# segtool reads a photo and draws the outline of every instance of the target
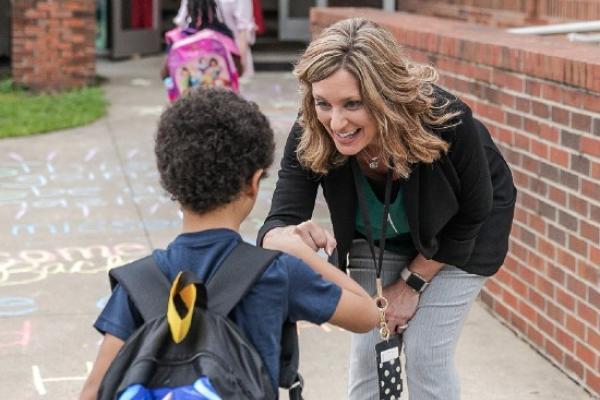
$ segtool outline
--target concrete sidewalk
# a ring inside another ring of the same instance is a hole
[[[104,89],[111,104],[108,117],[86,127],[34,137],[0,141],[0,288],[0,399],[75,398],[96,354],[100,337],[91,326],[109,293],[106,269],[147,254],[152,248],[165,246],[178,232],[180,220],[177,209],[161,191],[154,166],[153,141],[157,120],[166,103],[164,90],[158,76],[162,56],[124,62],[98,61],[98,73],[110,79]],[[463,400],[591,399],[589,395],[496,320],[478,302],[470,314],[459,345],[457,360],[461,375]],[[301,369],[306,379],[306,399],[344,399],[349,335],[335,327],[301,324]],[[242,88],[244,96],[257,102],[270,119],[275,130],[278,145],[276,159],[280,159],[287,134],[296,116],[296,84],[290,73],[262,73]],[[243,237],[252,242],[268,210],[278,167],[276,162],[268,179],[263,183],[256,208],[241,229]],[[319,197],[314,217],[319,223],[328,224],[328,214],[323,200]]]

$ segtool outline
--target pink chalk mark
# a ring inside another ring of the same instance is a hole
[[[23,322],[22,329],[17,331],[12,331],[0,332],[0,338],[3,336],[15,336],[18,338],[13,341],[9,341],[4,343],[0,342],[0,348],[19,346],[23,347],[27,347],[30,341],[32,329],[31,328],[31,321],[27,320]]]

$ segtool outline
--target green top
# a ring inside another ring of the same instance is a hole
[[[403,200],[402,190],[400,189],[394,201],[390,204],[388,217],[386,225],[386,250],[392,251],[398,254],[409,255],[413,255],[416,251],[411,238]],[[375,194],[367,179],[361,174],[361,184],[363,188],[368,209],[368,214],[373,231],[372,234],[376,245],[381,235],[382,223],[381,219],[383,213],[384,205]],[[355,229],[358,233],[366,238],[366,227],[361,214],[360,207],[356,206]]]

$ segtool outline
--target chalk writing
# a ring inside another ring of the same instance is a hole
[[[29,314],[37,310],[37,307],[34,300],[30,298],[18,297],[6,297],[4,298],[0,298],[0,317],[4,317],[21,316]]]
[[[15,255],[7,252],[0,252],[0,287],[27,284],[44,280],[50,275],[61,274],[90,274],[107,271],[112,268],[148,254],[149,250],[146,245],[134,243],[123,243],[112,246],[100,245],[93,245],[85,247],[65,247],[52,250],[24,250]]]

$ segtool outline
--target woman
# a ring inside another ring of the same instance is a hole
[[[433,68],[412,63],[403,55],[399,45],[388,31],[365,19],[350,19],[339,22],[323,31],[307,48],[294,70],[301,86],[302,97],[299,122],[293,127],[288,139],[270,212],[258,236],[259,243],[266,245],[276,235],[297,233],[315,250],[322,248],[331,256],[336,248],[339,268],[349,268],[350,275],[373,294],[376,271],[348,267],[347,255],[355,240],[368,236],[357,199],[355,178],[363,191],[373,225],[372,236],[379,239],[382,228],[388,233],[385,249],[398,255],[398,265],[383,271],[384,297],[390,302],[385,315],[391,332],[404,332],[408,392],[411,400],[460,399],[459,384],[453,357],[461,329],[469,309],[488,276],[494,274],[502,264],[507,250],[516,194],[509,169],[482,124],[474,119],[468,106],[454,96],[434,85],[437,75]],[[374,347],[379,335],[374,331],[363,335],[352,335],[349,380],[349,399],[378,399],[378,386]],[[317,189],[320,184],[329,208],[335,237],[311,221]],[[385,227],[379,226],[388,168],[393,175],[390,211]],[[359,167],[360,178],[353,177],[353,163]]]

